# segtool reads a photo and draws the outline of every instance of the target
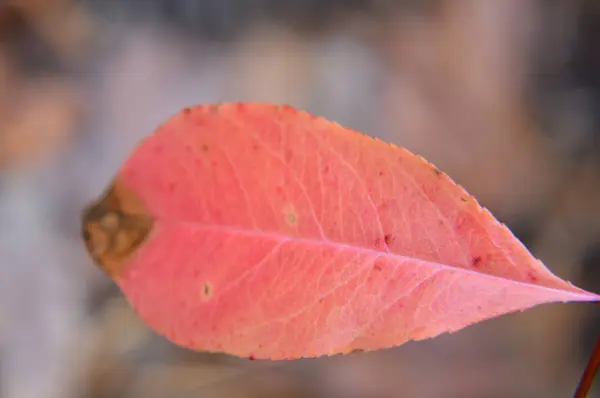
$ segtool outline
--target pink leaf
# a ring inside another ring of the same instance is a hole
[[[347,353],[355,349],[376,350],[455,331],[477,322],[544,303],[565,301],[597,301],[599,296],[579,289],[555,276],[469,194],[424,159],[402,149],[294,109],[267,104],[248,103],[198,106],[178,113],[145,139],[127,160],[104,197],[89,208],[84,219],[84,232],[88,250],[104,270],[114,279],[142,319],[157,332],[183,347],[256,358],[285,359]]]

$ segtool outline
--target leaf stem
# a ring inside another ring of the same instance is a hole
[[[584,372],[580,380],[579,384],[575,393],[574,398],[587,398],[592,385],[598,370],[600,366],[600,334],[596,341],[596,343]]]

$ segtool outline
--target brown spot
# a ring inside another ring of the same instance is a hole
[[[374,270],[380,272],[378,271],[382,271],[382,268],[380,264],[376,263],[375,263],[373,267]]]
[[[98,200],[87,206],[82,213],[82,234],[87,251],[98,266],[113,279],[118,278],[131,258],[147,239],[152,229],[154,220],[147,211],[138,196],[119,179],[116,179]]]
[[[252,354],[251,355],[250,354],[248,358],[250,361],[254,361],[256,359],[254,355]]]
[[[191,113],[191,108],[187,107],[183,108],[182,112],[185,116],[189,116]]]
[[[212,297],[213,293],[213,289],[212,285],[208,282],[205,282],[202,287],[201,297],[203,301],[209,300]]]
[[[395,237],[391,234],[386,234],[384,237],[385,244],[388,246],[395,240]]]
[[[207,152],[209,151],[209,146],[206,144],[202,144],[202,148],[201,146],[202,151]]]
[[[352,349],[350,353],[353,354],[357,354],[364,353],[364,350],[359,348],[354,348],[356,349]]]
[[[442,172],[436,167],[434,165],[433,170],[437,177],[441,176]]]
[[[289,213],[287,216],[287,220],[290,225],[295,225],[297,221],[297,216],[293,213]]]
[[[475,256],[477,257],[473,257],[472,262],[472,266],[476,267],[480,266],[482,259],[480,256]]]
[[[289,203],[290,204],[285,205],[283,209],[284,216],[285,220],[288,225],[293,227],[297,225],[298,223],[298,216],[295,208],[293,204]]]
[[[378,175],[379,173],[379,176],[384,176],[385,174],[385,172],[383,171],[379,171]]]
[[[466,197],[461,197],[461,199],[460,197],[461,201],[466,202],[468,201],[468,198]]]

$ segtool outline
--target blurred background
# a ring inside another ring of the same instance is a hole
[[[475,325],[455,334],[374,353],[277,364],[182,351],[155,335],[138,320],[109,280],[90,263],[79,236],[80,210],[98,194],[138,140],[184,106],[216,101],[253,100],[287,103],[408,148],[433,162],[478,198],[559,276],[587,289],[600,292],[600,2],[591,0],[83,0],[1,0],[0,5],[0,398],[259,398],[372,398],[405,397],[446,398],[571,397],[600,327],[600,312],[595,306],[578,304],[544,306]]]

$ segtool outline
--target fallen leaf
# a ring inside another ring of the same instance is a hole
[[[97,263],[113,278],[140,317],[154,330],[182,347],[260,359],[289,359],[382,349],[459,330],[474,323],[544,303],[599,300],[598,295],[581,290],[555,276],[469,194],[426,160],[405,150],[287,106],[258,103],[229,103],[184,109],[143,140],[124,163],[107,192],[84,212],[83,232],[88,250]]]

